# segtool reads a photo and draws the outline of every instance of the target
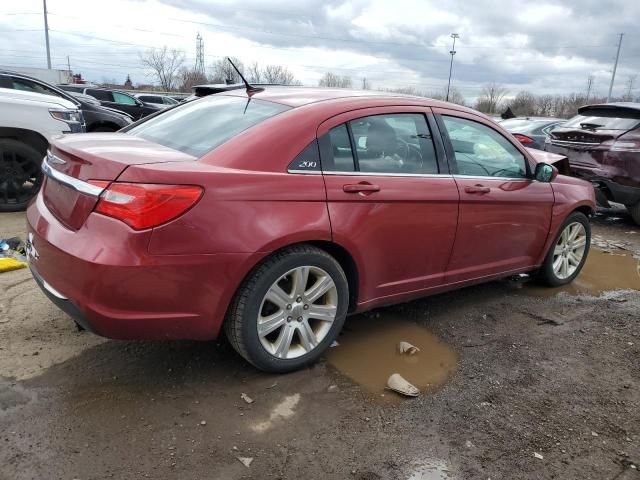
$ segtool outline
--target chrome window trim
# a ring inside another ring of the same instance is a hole
[[[467,179],[484,180],[517,181],[525,181],[530,182],[536,179],[525,177],[505,177],[487,176],[469,175],[453,174],[454,178]]]
[[[293,170],[288,170],[288,173],[302,174],[321,175],[361,176],[371,176],[394,177],[413,177],[436,178],[451,178],[452,174],[423,174],[401,173],[366,172],[356,171],[315,171]]]
[[[90,196],[99,197],[104,189],[65,174],[52,168],[48,163],[47,158],[49,155],[54,156],[48,152],[46,157],[43,159],[42,168],[43,173],[47,176],[54,179],[60,183],[73,189],[79,192]]]

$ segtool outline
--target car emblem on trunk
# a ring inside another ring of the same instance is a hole
[[[47,152],[47,162],[50,164],[56,164],[61,165],[66,164],[66,161],[58,157],[50,152]]]
[[[36,260],[39,258],[39,254],[34,244],[34,237],[33,233],[29,233],[27,240],[25,244],[25,250],[26,256],[28,261],[32,260]]]

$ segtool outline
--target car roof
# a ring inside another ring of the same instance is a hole
[[[21,90],[2,88],[0,88],[0,96],[6,98],[14,98],[24,100],[42,102],[47,103],[61,107],[72,109],[76,109],[78,106],[70,101],[61,97],[33,92]]]
[[[539,117],[531,116],[529,117],[515,117],[508,119],[507,119],[503,121],[514,120],[524,121],[539,122],[562,122],[566,121],[566,119],[551,117]]]
[[[467,107],[428,98],[380,91],[332,88],[289,86],[268,86],[259,91],[248,94],[245,89],[236,89],[218,93],[216,96],[230,96],[249,97],[279,103],[294,108],[321,102],[328,102],[341,103],[351,100],[357,100],[361,103],[371,102],[382,104],[410,105],[447,108],[466,112],[485,117],[482,113]]]

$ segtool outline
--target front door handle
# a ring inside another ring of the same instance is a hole
[[[372,192],[376,192],[380,191],[380,187],[378,185],[366,183],[360,183],[356,184],[349,184],[343,185],[343,191],[346,193],[355,193]]]
[[[467,186],[465,187],[465,191],[466,193],[475,194],[481,194],[490,193],[490,189],[489,187],[485,187],[481,185],[477,185],[473,186]]]

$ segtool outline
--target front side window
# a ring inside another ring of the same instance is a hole
[[[527,178],[526,160],[523,154],[510,142],[496,131],[478,122],[456,117],[444,116],[442,118],[454,152],[458,175],[471,176],[521,178]]]
[[[187,103],[169,110],[130,129],[128,133],[145,139],[195,156],[200,157],[245,130],[291,108],[281,104],[261,100],[230,96],[211,96],[200,100]]]
[[[118,92],[113,92],[114,101],[119,104],[128,105],[137,105],[136,100],[132,97],[128,95]]]
[[[323,170],[343,172],[360,171],[364,173],[397,174],[438,174],[438,168],[434,146],[425,117],[420,114],[389,114],[363,117],[338,126],[332,129],[320,140],[323,162]]]

